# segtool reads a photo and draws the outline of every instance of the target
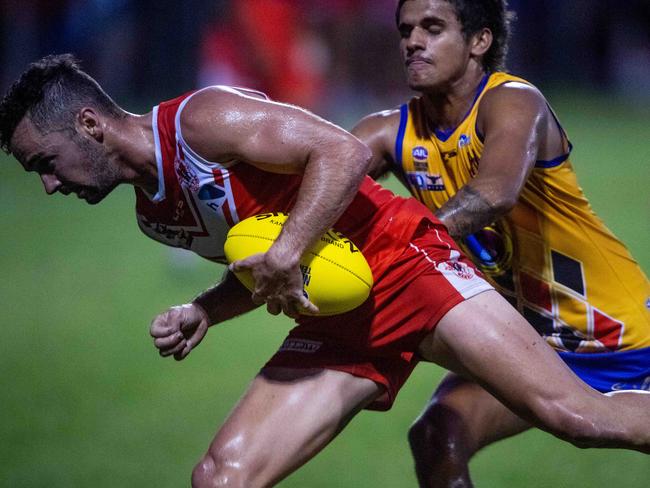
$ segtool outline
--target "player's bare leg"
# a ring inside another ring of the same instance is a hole
[[[477,384],[451,372],[442,382],[434,394],[431,400],[409,431],[409,441],[414,459],[417,478],[421,487],[432,488],[465,488],[472,487],[468,464],[471,457],[481,448],[494,442],[517,434],[530,428],[530,424],[519,418],[491,395]]]
[[[316,454],[333,439],[356,413],[383,392],[383,388],[370,380],[331,370],[308,370],[277,368],[268,368],[255,378],[247,391],[218,432],[204,457],[195,468],[192,475],[192,486],[196,488],[211,487],[227,487],[252,488],[272,486],[298,468]]]
[[[421,355],[465,376],[471,377],[520,417],[538,427],[579,447],[594,447],[625,448],[650,453],[650,395],[617,395],[610,397],[601,394],[584,383],[571,371],[528,323],[496,291],[488,291],[462,302],[447,313],[420,346]]]

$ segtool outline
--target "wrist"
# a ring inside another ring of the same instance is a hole
[[[213,316],[211,312],[211,307],[209,307],[208,303],[199,296],[192,301],[191,305],[195,307],[199,312],[203,316],[210,326],[214,324]]]
[[[289,269],[298,265],[302,256],[302,249],[295,249],[295,246],[286,245],[284,241],[281,242],[278,240],[271,246],[267,252],[267,258],[272,264],[278,268],[282,268]]]

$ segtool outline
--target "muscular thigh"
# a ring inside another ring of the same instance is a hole
[[[494,290],[476,296],[456,306],[441,319],[435,330],[421,344],[420,353],[423,357],[438,363],[451,370],[473,379],[516,412],[527,416],[532,400],[556,401],[579,392],[592,397],[597,393],[580,381],[527,322]]]
[[[319,369],[267,368],[257,376],[218,432],[209,449],[211,457],[221,463],[236,463],[256,480],[253,486],[264,486],[278,481],[311,458],[335,436],[357,412],[382,393],[383,389],[371,380],[354,376],[344,372]]]

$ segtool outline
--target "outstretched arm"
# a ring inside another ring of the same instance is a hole
[[[300,108],[259,99],[228,88],[214,88],[197,93],[188,103],[181,118],[184,137],[192,148],[208,160],[217,161],[236,159],[271,172],[304,174],[295,205],[279,237],[267,252],[230,265],[232,270],[250,269],[256,282],[253,298],[257,303],[266,302],[270,313],[284,312],[293,317],[297,316],[300,307],[313,312],[317,309],[303,296],[302,279],[298,265],[301,256],[328,228],[332,226],[351,202],[367,170],[370,154],[368,148],[348,132]]]
[[[477,231],[504,215],[516,204],[520,193],[536,161],[549,113],[545,100],[534,87],[518,83],[512,83],[492,90],[485,97],[481,103],[477,124],[485,138],[483,154],[480,161],[477,176],[464,186],[436,212],[436,216],[445,224],[453,238],[460,238]]]

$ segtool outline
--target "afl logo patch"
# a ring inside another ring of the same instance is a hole
[[[458,143],[458,147],[461,148],[468,145],[471,141],[471,137],[465,134],[462,134],[459,139]]]
[[[412,149],[412,155],[415,160],[419,160],[422,161],[427,160],[428,156],[428,152],[427,149],[421,146],[418,146]]]

